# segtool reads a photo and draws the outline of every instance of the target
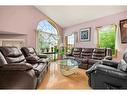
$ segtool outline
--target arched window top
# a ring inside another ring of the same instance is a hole
[[[46,20],[42,20],[44,21],[40,21],[38,25],[37,29],[43,32],[44,32],[57,35],[57,30]]]

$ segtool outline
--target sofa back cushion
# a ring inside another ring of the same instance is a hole
[[[0,47],[0,50],[1,52],[4,56],[8,64],[15,63],[22,63],[26,62],[25,58],[20,50],[21,49],[19,49],[16,47],[8,47],[4,46],[6,47]]]
[[[39,58],[36,53],[35,49],[31,47],[22,47],[21,50],[25,57],[31,56],[37,59],[38,61]]]
[[[83,48],[81,53],[81,57],[84,58],[88,59],[92,58],[93,48]]]
[[[100,60],[104,59],[104,58],[106,55],[106,49],[98,48],[96,48],[93,50],[92,59],[95,59]]]
[[[72,55],[75,57],[81,57],[81,54],[82,48],[74,48],[73,51]]]

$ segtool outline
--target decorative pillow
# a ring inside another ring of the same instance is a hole
[[[116,67],[120,70],[127,72],[127,63],[122,59],[118,65],[118,67]]]

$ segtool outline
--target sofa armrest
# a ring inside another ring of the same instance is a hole
[[[117,68],[117,67],[119,63],[115,61],[109,60],[102,60],[102,64],[105,65]]]
[[[40,58],[48,58],[46,54],[40,54],[42,55],[36,55]]]
[[[35,71],[32,69],[30,68],[32,68],[30,64],[16,64],[12,63],[14,64],[9,64],[1,65],[0,68],[0,78],[1,76],[0,81],[0,89],[35,89],[37,86],[37,78],[35,74]]]
[[[86,73],[89,77],[91,73],[95,71],[97,66],[101,64],[101,62],[96,62],[98,63],[95,63],[92,67],[87,70],[86,69]]]
[[[127,73],[122,71],[118,69],[107,66],[103,65],[101,65],[101,64],[97,66],[96,69],[96,73],[100,73],[99,72],[102,74],[105,74],[112,77],[123,79],[127,79]]]
[[[20,64],[16,63],[11,63],[13,64],[8,64],[0,65],[0,70],[13,70],[24,71],[29,70],[33,68],[31,64],[25,63]]]
[[[112,60],[112,56],[108,56],[104,57],[104,59],[108,60]]]

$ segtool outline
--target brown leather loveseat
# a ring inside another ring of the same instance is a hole
[[[90,68],[91,66],[97,62],[103,60],[101,59],[105,59],[112,60],[112,50],[109,48],[73,48],[71,51],[71,53],[67,53],[65,56],[67,57],[65,58],[73,58],[77,60],[78,61],[80,61],[81,65],[80,63],[79,68],[86,69]]]
[[[48,71],[47,67],[48,67],[46,63],[43,62],[39,63],[27,63],[25,58],[21,51],[21,50],[16,47],[0,47],[0,78],[1,76],[0,81],[0,88],[3,89],[33,89],[37,88],[37,87],[39,83],[44,77],[47,71]]]

